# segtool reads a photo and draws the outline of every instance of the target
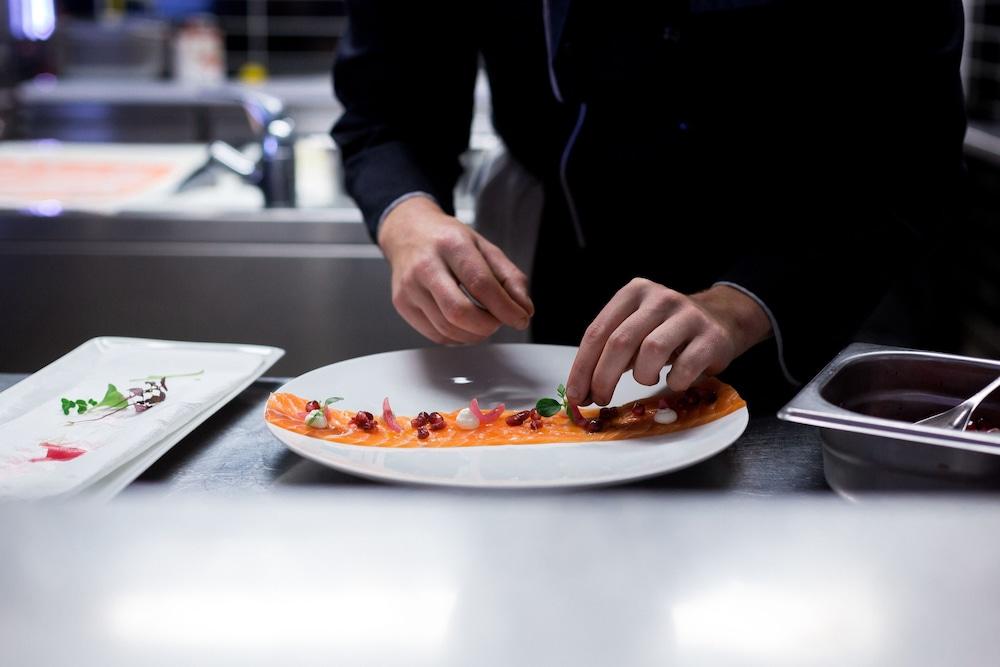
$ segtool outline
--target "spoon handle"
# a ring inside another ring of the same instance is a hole
[[[1000,387],[1000,377],[997,377],[996,379],[983,389],[967,400],[966,403],[972,403],[975,407],[996,390]]]

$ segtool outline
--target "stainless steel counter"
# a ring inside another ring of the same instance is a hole
[[[33,506],[0,508],[4,539],[0,544],[0,663],[7,665],[602,665],[994,665],[999,604],[1000,508],[995,502],[904,499],[857,507],[831,497],[788,496],[774,499],[656,494],[460,495],[386,487],[328,489],[266,497],[176,499],[134,497],[103,508]]]

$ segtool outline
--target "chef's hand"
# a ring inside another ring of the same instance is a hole
[[[596,404],[607,405],[623,373],[631,368],[636,381],[650,387],[658,383],[662,367],[674,360],[667,379],[668,386],[675,391],[685,391],[702,373],[713,375],[725,369],[733,359],[772,334],[769,318],[755,301],[736,289],[720,285],[689,297],[646,279],[636,278],[618,292],[586,330],[567,382],[567,400],[577,405]]]
[[[503,324],[519,329],[526,329],[535,309],[528,295],[527,277],[496,246],[455,218],[448,215],[430,198],[418,196],[402,202],[383,221],[378,233],[378,242],[390,264],[392,272],[392,302],[402,317],[421,334],[437,343],[476,343],[491,335]],[[461,284],[484,308],[477,307],[461,289]]]

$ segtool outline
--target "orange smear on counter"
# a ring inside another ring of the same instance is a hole
[[[508,410],[497,420],[472,430],[463,430],[454,425],[458,411],[443,413],[447,424],[443,430],[431,431],[428,438],[420,440],[408,417],[397,416],[396,420],[402,429],[398,434],[390,430],[379,419],[377,428],[370,431],[361,430],[353,422],[354,413],[330,408],[325,409],[329,428],[321,429],[308,427],[300,417],[308,400],[288,393],[275,393],[269,397],[265,412],[266,421],[275,426],[300,434],[332,442],[368,446],[401,448],[418,447],[454,447],[589,442],[629,439],[666,434],[706,424],[737,411],[745,406],[745,402],[732,387],[713,378],[698,382],[698,388],[714,391],[717,397],[713,403],[678,409],[678,420],[671,424],[658,424],[653,419],[659,399],[655,397],[639,401],[646,409],[639,417],[630,410],[634,403],[618,409],[618,415],[607,422],[601,432],[589,433],[569,420],[563,411],[544,420],[542,428],[533,431],[527,424],[513,426],[506,424],[506,418],[518,411]],[[583,410],[588,418],[597,415],[597,409]]]

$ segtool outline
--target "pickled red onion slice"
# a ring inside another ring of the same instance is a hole
[[[477,418],[481,424],[487,424],[496,421],[503,413],[505,409],[505,405],[502,402],[492,409],[484,413],[481,410],[477,398],[473,398],[470,403],[470,410]]]
[[[396,421],[395,416],[390,406],[388,397],[386,397],[383,402],[382,409],[383,407],[383,419],[387,427],[392,431],[398,433],[402,432],[402,429]]]

